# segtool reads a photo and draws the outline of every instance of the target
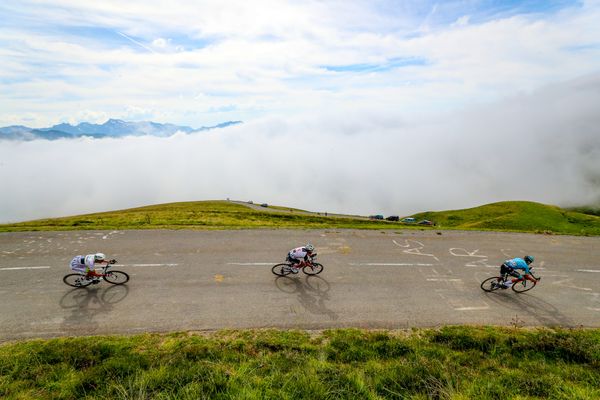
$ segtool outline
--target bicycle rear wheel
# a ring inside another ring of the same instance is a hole
[[[320,273],[323,269],[323,265],[319,263],[313,263],[309,265],[303,267],[303,272],[308,275],[315,275]]]
[[[521,281],[517,282],[512,285],[512,290],[518,293],[520,293],[528,291],[532,289],[536,286],[537,282],[530,281],[525,279]]]
[[[71,274],[65,275],[63,278],[63,282],[70,286],[78,288],[87,286],[91,284],[92,280],[90,279],[86,279],[85,276],[77,273],[73,273]]]
[[[502,277],[490,277],[482,282],[481,285],[481,289],[487,292],[491,292],[500,289],[503,283],[503,281]]]
[[[285,263],[281,263],[276,265],[272,267],[272,270],[273,274],[280,276],[284,276],[289,274],[292,272],[290,264]]]
[[[115,271],[109,271],[103,276],[104,280],[112,284],[118,285],[126,283],[129,279],[129,275],[127,273],[120,271]]]

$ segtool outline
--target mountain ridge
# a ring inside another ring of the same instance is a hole
[[[26,141],[42,139],[43,140],[52,140],[68,138],[90,137],[99,138],[116,138],[130,136],[146,136],[167,137],[179,132],[190,134],[214,129],[218,129],[242,123],[242,121],[228,121],[212,126],[203,126],[199,128],[195,128],[167,123],[159,123],[151,121],[144,121],[134,122],[111,118],[102,124],[95,124],[87,122],[82,122],[76,125],[72,125],[68,123],[62,123],[46,128],[32,128],[22,125],[16,125],[0,127],[0,139],[9,140]]]

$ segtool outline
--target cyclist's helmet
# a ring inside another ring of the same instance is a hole
[[[305,247],[306,251],[311,252],[313,252],[315,248],[312,244],[308,243]]]
[[[534,257],[529,255],[527,255],[524,257],[524,261],[528,264],[532,264],[530,263],[534,262]]]
[[[94,260],[97,261],[104,261],[105,259],[105,254],[101,253],[96,253],[94,256]]]

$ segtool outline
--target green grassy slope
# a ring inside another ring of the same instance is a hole
[[[353,329],[326,331],[312,334],[299,331],[224,331],[203,335],[179,333],[161,335],[150,334],[127,337],[90,337],[37,340],[0,345],[0,399],[305,399],[591,399],[600,399],[600,330],[565,330],[501,328],[447,327],[440,329],[422,329],[410,331],[364,331]]]
[[[116,211],[0,225],[0,232],[21,231],[134,229],[249,229],[253,228],[290,229],[408,229],[451,229],[508,231],[584,235],[600,235],[600,217],[532,202],[501,202],[464,210],[419,213],[414,215],[417,220],[426,219],[437,222],[434,228],[396,222],[370,220],[348,216],[343,217],[318,215],[310,215],[303,211],[282,207],[268,206],[272,211],[265,211],[226,201],[200,201],[163,204]]]
[[[437,222],[437,228],[468,229],[507,231],[538,232],[583,235],[600,235],[600,217],[562,209],[558,207],[533,202],[514,201],[510,202],[500,202],[473,208],[460,210],[436,212],[426,212],[413,215],[417,219],[427,219]]]
[[[17,223],[0,225],[0,231],[78,230],[123,229],[237,229],[260,228],[334,228],[367,229],[395,228],[402,227],[401,223],[390,223],[386,221],[372,221],[361,219],[341,218],[306,215],[289,211],[271,212],[252,209],[243,205],[225,201],[200,201],[163,204],[116,211],[60,218],[46,219]]]

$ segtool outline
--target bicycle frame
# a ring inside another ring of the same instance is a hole
[[[292,264],[293,267],[300,269],[306,266],[312,266],[312,262],[311,261],[307,261],[303,260],[296,264]]]
[[[523,281],[527,280],[532,282],[536,282],[540,279],[536,277],[531,272],[531,270],[529,274],[522,275],[524,276],[521,278],[515,278],[517,279],[513,281],[513,284]],[[504,274],[503,278],[505,282],[506,281],[512,276],[508,274]]]
[[[110,268],[111,268],[113,264],[106,264],[108,265],[98,268],[102,271],[99,273],[96,271],[96,267],[94,270],[90,270],[90,272],[94,272],[94,273],[96,277],[102,277],[106,276],[109,269]],[[94,275],[90,275],[89,273],[85,275],[93,277]]]

